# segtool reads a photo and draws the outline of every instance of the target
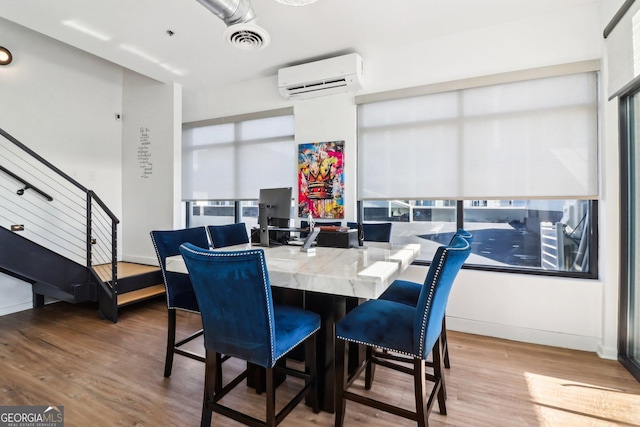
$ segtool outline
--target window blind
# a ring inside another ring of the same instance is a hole
[[[296,153],[294,141],[294,121],[292,113],[273,117],[265,117],[210,124],[205,123],[183,127],[182,147],[183,151],[183,181],[182,196],[183,200],[249,200],[259,198],[259,188],[295,187],[295,169]]]
[[[358,199],[479,199],[596,198],[598,190],[597,167],[597,74],[589,72],[523,81],[361,104],[358,108]]]

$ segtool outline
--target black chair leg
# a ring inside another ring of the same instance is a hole
[[[201,427],[210,427],[212,416],[212,410],[209,406],[209,404],[213,404],[217,386],[216,385],[218,381],[218,373],[220,369],[219,359],[220,361],[220,354],[207,349],[205,359],[205,382],[203,404],[201,420]]]
[[[376,364],[372,362],[375,351],[374,347],[368,346],[366,348],[366,359],[365,382],[365,390],[370,390],[371,389],[375,373],[375,368]]]
[[[216,371],[214,388],[214,392],[217,393],[221,391],[223,386],[222,369],[222,367],[223,357],[221,353],[215,353],[215,361]]]
[[[450,364],[449,357],[448,347],[446,323],[446,316],[444,316],[442,322],[442,330],[441,334],[443,353],[444,363],[444,367],[448,369],[450,368]]]
[[[274,381],[273,368],[266,368],[266,419],[265,423],[266,427],[276,427],[275,397],[275,388]]]
[[[426,379],[426,366],[423,360],[415,358],[413,364],[414,364],[413,371],[416,413],[417,423],[418,427],[428,427],[428,422],[429,410]]]
[[[344,397],[344,393],[347,383],[347,377],[345,371],[345,341],[340,339],[336,339],[334,361],[336,375],[335,394],[335,427],[342,427],[344,423],[346,404]]]
[[[174,351],[176,335],[176,309],[168,309],[168,320],[167,343],[165,363],[164,377],[170,377],[172,370],[172,366],[174,355]]]
[[[317,381],[316,347],[317,343],[316,336],[318,334],[314,334],[305,341],[304,345],[305,357],[305,370],[310,376],[305,383],[305,387],[312,381],[316,382],[311,388],[307,396],[307,401],[311,407],[314,413],[319,413],[319,405]]]
[[[434,386],[437,387],[437,398],[439,406],[439,411],[441,415],[446,415],[446,392],[442,351],[442,343],[441,338],[438,338],[432,350],[433,360],[433,373],[436,381]]]

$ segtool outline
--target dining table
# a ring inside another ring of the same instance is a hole
[[[213,249],[217,251],[233,251],[263,248],[274,302],[297,305],[321,315],[321,328],[317,336],[316,361],[318,372],[317,384],[320,409],[329,412],[335,412],[335,372],[334,367],[335,339],[334,326],[348,311],[364,300],[378,298],[387,288],[419,255],[421,245],[415,244],[396,245],[376,242],[364,242],[363,246],[349,248],[315,247],[308,251],[294,245],[283,245],[264,247],[251,243]],[[166,258],[166,270],[189,274],[181,255]],[[363,357],[358,347],[350,347],[348,365],[350,370],[355,369]]]

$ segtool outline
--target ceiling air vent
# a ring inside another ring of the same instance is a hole
[[[269,45],[270,37],[267,31],[258,25],[245,23],[240,23],[227,27],[224,33],[224,37],[230,45],[243,50],[259,50]]]

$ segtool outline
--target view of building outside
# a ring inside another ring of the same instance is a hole
[[[462,202],[464,223],[462,227],[473,234],[472,254],[466,263],[473,265],[576,272],[589,272],[589,200],[466,200]],[[430,261],[440,245],[448,243],[458,227],[455,200],[392,200],[388,201],[363,201],[364,222],[393,222],[391,242],[398,245],[410,243],[421,244],[420,261]],[[189,203],[189,226],[228,224],[235,221],[235,201],[204,201]],[[246,224],[248,233],[257,225],[258,201],[241,201],[240,205],[240,221]]]
[[[588,234],[589,218],[589,200],[464,200],[463,207],[464,228],[473,234],[472,254],[466,263],[475,265],[582,272],[588,272],[589,262]],[[364,201],[364,221],[393,221],[392,244],[420,243],[422,249],[420,259],[431,260],[438,246],[447,243],[459,226],[456,222],[456,201],[451,200],[437,201]]]

